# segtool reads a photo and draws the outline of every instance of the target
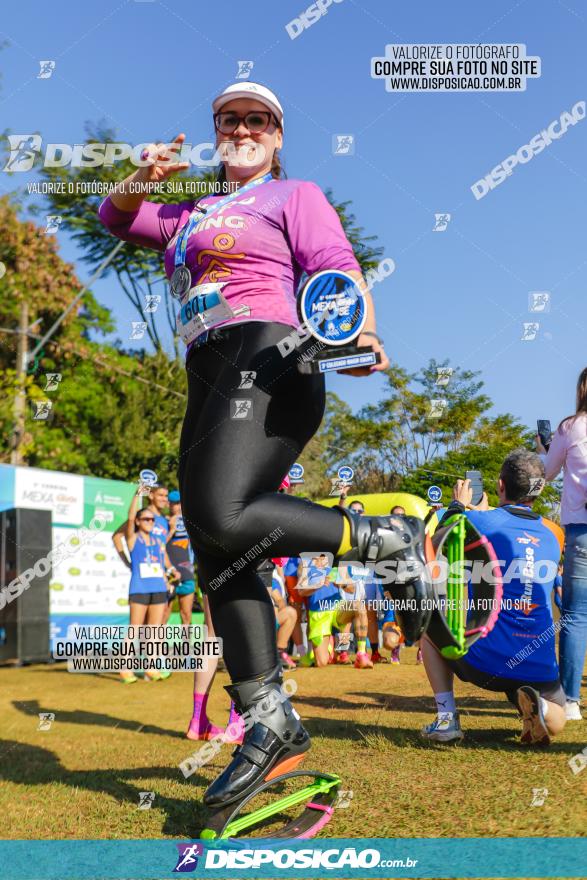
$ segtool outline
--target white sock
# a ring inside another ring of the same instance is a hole
[[[544,718],[546,718],[548,714],[548,704],[547,702],[544,698],[540,697],[540,700],[542,711]]]
[[[435,693],[434,696],[437,708],[437,713],[440,714],[449,712],[454,715],[456,712],[456,706],[453,691],[449,692],[443,692]]]

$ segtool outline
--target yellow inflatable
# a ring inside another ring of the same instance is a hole
[[[368,515],[388,515],[394,506],[400,506],[404,508],[406,514],[415,516],[424,519],[431,509],[428,504],[423,498],[408,493],[395,492],[391,493],[358,494],[350,493],[347,497],[347,506],[354,500],[361,501]],[[427,533],[432,535],[437,527],[438,521],[435,513],[428,523]],[[336,506],[337,502],[337,497],[330,497],[317,502],[328,507]]]

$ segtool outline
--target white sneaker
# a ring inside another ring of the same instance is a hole
[[[566,719],[571,721],[575,721],[582,720],[583,718],[580,708],[579,702],[572,700],[567,700],[565,708]]]
[[[421,736],[431,741],[438,742],[444,742],[459,741],[464,738],[464,734],[461,728],[458,713],[447,712],[438,714],[435,720],[430,724],[422,728],[420,732]]]

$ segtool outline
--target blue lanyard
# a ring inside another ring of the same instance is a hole
[[[176,268],[181,265],[185,265],[185,259],[188,239],[203,220],[208,218],[218,211],[234,199],[241,196],[254,187],[267,182],[272,179],[272,174],[269,172],[262,177],[254,180],[250,182],[236,192],[228,195],[213,206],[210,210],[203,214],[198,211],[193,211],[178,237],[175,247],[174,265]]]

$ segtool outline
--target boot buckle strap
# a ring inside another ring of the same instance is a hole
[[[249,742],[241,745],[239,749],[240,755],[245,757],[250,761],[260,767],[263,767],[268,757],[268,753]]]

